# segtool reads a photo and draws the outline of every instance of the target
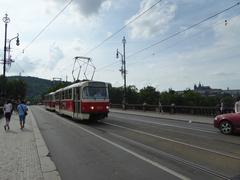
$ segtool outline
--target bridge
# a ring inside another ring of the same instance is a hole
[[[153,111],[134,108],[126,110],[115,108],[110,109],[109,117],[99,122],[83,122],[75,121],[67,117],[45,110],[43,106],[29,106],[30,111],[26,119],[26,126],[24,130],[20,130],[17,113],[13,113],[12,119],[10,123],[10,130],[5,132],[3,128],[0,131],[1,136],[0,141],[0,170],[1,178],[6,179],[24,179],[28,180],[39,179],[55,179],[72,180],[78,179],[91,180],[95,179],[99,180],[114,179],[112,180],[129,179],[157,179],[240,179],[240,146],[239,135],[225,136],[213,127],[213,116],[190,114],[184,114]],[[2,128],[4,124],[3,117],[0,121]]]

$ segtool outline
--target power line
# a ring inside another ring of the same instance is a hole
[[[142,16],[151,9],[161,2],[163,0],[160,0],[154,4],[150,7],[141,13],[133,19],[119,29],[111,35],[105,39],[97,45],[85,53],[85,55],[90,53],[97,49],[98,48],[107,41],[113,37],[127,27],[127,26],[135,21]]]
[[[133,60],[133,59],[128,60],[128,62],[131,61],[131,62],[127,64],[130,65],[136,64],[136,62],[139,63],[136,61],[141,61],[142,63],[142,61],[147,59],[148,58],[152,56],[156,56],[157,54],[161,53],[160,51],[158,52],[154,52],[150,55],[148,55],[140,60],[138,59]],[[164,50],[171,48],[178,45],[184,41],[189,40],[186,38],[182,40],[180,40],[176,42],[172,45],[170,45],[166,47],[164,47]],[[197,37],[198,35],[210,30],[211,30],[209,26],[208,28],[198,32],[195,34],[194,34],[191,36],[189,37],[192,38]],[[219,25],[223,23],[222,21],[220,22],[216,22],[211,25]]]
[[[167,37],[160,41],[151,45],[136,52],[128,56],[127,58],[131,57],[141,52],[159,44],[172,38],[188,30],[189,30],[194,27],[212,18],[218,16],[218,15],[231,9],[238,5],[240,5],[240,2],[239,2],[235,4],[234,5],[219,12],[207,18],[206,18],[199,22],[190,26],[187,28],[181,31],[177,32],[173,34],[168,37]],[[113,62],[113,63],[106,65],[98,69],[96,72],[100,71],[106,68],[119,63],[120,62]],[[159,53],[154,53],[155,55]],[[214,24],[216,24],[215,22]]]
[[[43,28],[31,41],[23,50],[23,52],[32,45],[35,40],[45,31],[48,27],[49,26],[53,23],[62,12],[74,1],[72,0],[70,0],[64,7],[64,8],[55,15],[52,20],[50,20],[48,24],[43,27]]]
[[[165,38],[151,45],[139,50],[134,53],[130,54],[127,58],[134,56],[137,54],[138,54],[157,45],[166,41],[173,38],[174,37],[195,27],[219,15],[239,5],[240,5],[240,2],[239,2],[235,4],[215,14],[200,21],[199,22],[192,25],[180,31],[176,32]]]

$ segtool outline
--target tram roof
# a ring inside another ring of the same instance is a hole
[[[103,83],[108,84],[108,83],[101,81],[93,81],[88,80],[84,81],[78,82],[66,87],[61,89],[61,90],[65,90],[70,89],[75,87],[79,87],[89,83],[89,82],[93,83],[91,82],[96,83]]]

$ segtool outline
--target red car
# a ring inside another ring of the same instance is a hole
[[[240,132],[240,113],[229,113],[227,114],[222,114],[215,117],[214,122],[214,127],[218,128],[224,134],[230,134],[238,132]]]

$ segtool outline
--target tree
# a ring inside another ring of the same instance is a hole
[[[59,89],[63,88],[71,84],[70,82],[59,82],[57,83],[52,85],[52,87],[50,87],[47,91],[47,93],[54,92]]]
[[[127,92],[126,90],[127,99],[127,103],[130,104],[137,104],[139,103],[139,99],[138,88],[137,90],[136,86],[132,85],[128,85],[130,86],[127,86]]]
[[[202,96],[198,93],[192,90],[188,89],[189,90],[185,90],[183,93],[182,98],[183,99],[182,103],[183,105],[192,106],[197,106],[201,105],[201,102]]]
[[[25,99],[26,95],[27,86],[25,82],[23,80],[19,79],[14,79],[10,80],[1,76],[0,77],[0,90],[1,104],[7,99],[17,100],[20,99]]]
[[[123,88],[121,87],[109,87],[109,96],[111,103],[116,104],[121,104],[122,102],[123,92]]]
[[[160,94],[160,98],[159,98],[162,105],[171,105],[173,103],[177,105],[183,104],[182,103],[181,97],[173,90],[171,89],[167,90],[169,91],[165,91],[161,93]]]
[[[159,92],[155,90],[157,89],[151,86],[146,86],[148,87],[145,87],[139,91],[140,101],[140,103],[144,103],[144,102],[148,104],[157,105],[159,101]]]

